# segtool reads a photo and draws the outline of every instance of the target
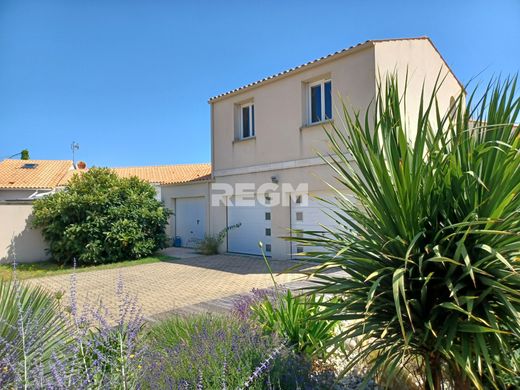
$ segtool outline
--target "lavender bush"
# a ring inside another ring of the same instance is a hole
[[[14,277],[12,282],[0,282],[0,388],[27,389],[160,389],[167,388],[190,389],[251,389],[322,388],[313,377],[310,363],[300,361],[277,334],[266,336],[250,316],[251,307],[274,297],[271,290],[254,290],[252,295],[236,303],[231,316],[215,315],[203,315],[173,318],[145,329],[143,317],[136,300],[125,292],[122,279],[118,281],[115,292],[119,305],[113,312],[100,302],[88,301],[82,305],[78,304],[76,277],[73,273],[67,301],[62,293],[52,296],[41,289],[22,284]]]
[[[251,294],[243,296],[237,299],[233,302],[233,306],[231,312],[233,316],[242,321],[248,321],[253,313],[252,308],[256,305],[262,302],[267,299],[273,300],[275,295],[274,291],[270,289],[258,289],[254,288],[251,290]]]
[[[262,362],[281,342],[275,338],[264,338],[259,331],[246,322],[229,316],[207,314],[187,317],[176,317],[161,323],[152,328],[149,335],[149,354],[145,360],[143,387],[154,389],[173,388],[235,389],[244,385],[249,377]],[[255,389],[264,388],[261,380],[248,388]]]
[[[21,284],[14,277],[12,282],[0,281],[0,388],[41,389],[45,388],[60,389],[128,389],[137,388],[144,346],[140,342],[139,335],[144,323],[136,301],[123,291],[123,283],[119,281],[116,292],[119,303],[118,313],[111,313],[104,305],[88,303],[79,309],[77,301],[75,274],[71,276],[70,304],[64,307],[61,302],[62,294],[53,297],[40,289]]]

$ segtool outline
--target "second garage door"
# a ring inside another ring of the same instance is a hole
[[[258,243],[262,242],[267,256],[270,256],[271,250],[271,210],[268,204],[261,203],[256,200],[252,201],[250,197],[246,198],[234,197],[229,200],[227,211],[227,224],[229,227],[240,223],[240,227],[230,229],[228,233],[228,252],[258,255],[262,254],[261,250]],[[252,203],[248,205],[245,204]]]
[[[187,198],[177,198],[175,201],[175,234],[181,238],[181,245],[185,247],[194,247],[204,236],[206,232],[205,228],[206,202],[206,198],[202,197],[191,197]]]
[[[308,202],[305,204],[306,197],[295,195],[292,197],[291,210],[291,228],[296,230],[311,231],[325,231],[324,227],[333,228],[338,225],[335,220],[329,216],[332,213],[338,208],[326,202],[330,201],[335,204],[334,194],[327,192],[316,192],[307,197]],[[297,256],[298,253],[319,250],[322,248],[316,247],[304,246],[299,243],[293,243],[291,248],[293,257]],[[325,202],[320,200],[324,198]],[[292,234],[297,236],[297,233]]]

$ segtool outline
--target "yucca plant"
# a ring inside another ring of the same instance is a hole
[[[329,320],[346,320],[347,324],[334,343],[337,348],[356,341],[347,356],[349,369],[362,362],[371,364],[367,378],[384,374],[389,379],[406,370],[419,372],[421,386],[436,390],[451,386],[458,389],[491,387],[503,389],[507,384],[503,378],[520,375],[518,360],[513,357],[520,344],[520,130],[515,124],[520,108],[515,78],[490,83],[482,98],[459,96],[452,110],[444,115],[438,107],[436,97],[442,81],[438,82],[431,96],[422,95],[420,105],[415,108],[418,120],[411,128],[406,126],[405,91],[399,91],[398,80],[392,77],[380,88],[374,103],[363,116],[344,107],[344,128],[333,127],[329,134],[331,153],[326,158],[338,181],[330,184],[337,193],[335,208],[329,212],[337,225],[324,233],[307,231],[301,242],[324,250],[310,254],[323,263],[316,270],[319,281],[313,292],[333,294],[341,300],[327,304],[321,318]],[[340,266],[345,276],[325,274],[324,269]],[[352,203],[346,193],[355,195],[356,203]]]
[[[21,283],[15,279],[7,281],[0,279],[0,387],[16,384],[16,387],[25,388],[36,386],[34,382],[36,376],[40,380],[49,375],[49,368],[52,357],[60,356],[64,349],[65,343],[68,337],[66,333],[66,323],[59,314],[58,302],[44,290],[38,287],[30,287]]]

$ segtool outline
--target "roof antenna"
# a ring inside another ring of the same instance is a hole
[[[79,150],[79,144],[77,142],[73,141],[71,145],[72,155],[73,165],[74,169],[76,169],[75,156],[75,151],[78,150]]]

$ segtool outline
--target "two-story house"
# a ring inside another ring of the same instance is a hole
[[[263,242],[266,253],[275,258],[290,258],[304,249],[282,238],[291,235],[291,229],[320,229],[320,224],[330,224],[322,203],[313,199],[303,202],[301,196],[307,187],[311,196],[331,197],[332,193],[326,182],[334,183],[331,170],[316,153],[327,153],[328,145],[324,129],[333,121],[341,127],[341,98],[350,110],[363,110],[373,101],[378,83],[383,82],[389,74],[396,74],[402,84],[407,77],[406,104],[410,114],[407,118],[410,125],[417,119],[412,115],[419,102],[423,86],[426,94],[431,92],[439,76],[444,79],[437,96],[441,110],[448,110],[453,101],[463,90],[463,86],[456,78],[430,39],[422,37],[407,39],[373,40],[348,48],[211,98],[212,172],[213,181],[212,202],[209,206],[210,231],[215,234],[226,227],[239,223],[240,227],[229,230],[224,250],[237,253],[260,254],[259,241]],[[265,195],[264,189],[283,184],[295,190],[284,191],[274,190],[272,194]],[[219,202],[215,205],[215,195],[219,195]],[[233,187],[233,192],[226,191],[226,187]]]

